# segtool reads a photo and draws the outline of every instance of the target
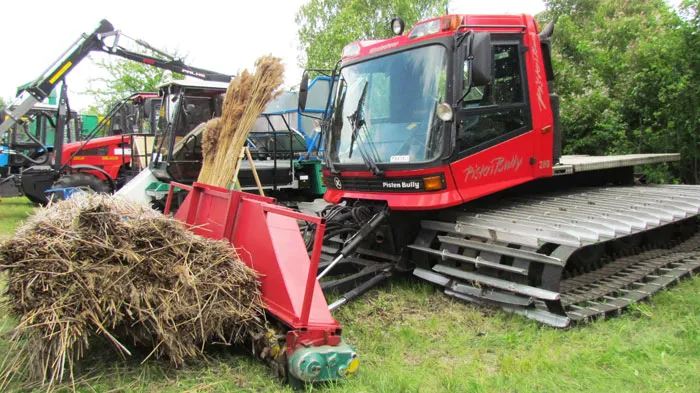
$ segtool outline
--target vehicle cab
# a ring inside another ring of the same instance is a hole
[[[343,50],[333,108],[324,126],[325,146],[324,174],[327,188],[325,199],[332,203],[355,199],[386,201],[392,209],[420,210],[453,206],[540,177],[551,176],[555,158],[554,121],[548,83],[551,78],[548,41],[530,15],[446,15],[419,22],[404,34],[401,20],[392,21],[396,37],[383,40],[360,41],[349,44]]]
[[[191,183],[197,179],[202,163],[202,145],[203,127],[197,132],[192,132],[198,126],[221,114],[221,109],[224,95],[228,86],[228,83],[193,80],[177,80],[165,84],[159,87],[159,94],[161,98],[161,103],[150,168],[153,174],[158,180],[166,182],[173,181],[184,183]]]

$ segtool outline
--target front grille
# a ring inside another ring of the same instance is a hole
[[[425,192],[423,177],[440,176],[442,181],[442,189],[446,188],[443,174],[430,174],[419,177],[402,177],[382,178],[370,177],[372,178],[358,177],[347,177],[336,175],[328,175],[324,176],[325,183],[327,188],[339,190],[350,191],[377,192],[390,192],[394,193],[399,192],[405,193],[420,192]]]

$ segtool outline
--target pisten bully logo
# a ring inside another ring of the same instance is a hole
[[[342,190],[342,183],[339,177],[334,177],[333,181],[336,188],[340,190],[341,188]]]
[[[503,157],[498,157],[485,164],[473,164],[467,167],[464,171],[465,176],[464,181],[467,182],[470,180],[475,180],[506,172],[515,172],[522,166],[523,158],[517,155],[514,156],[508,160]]]

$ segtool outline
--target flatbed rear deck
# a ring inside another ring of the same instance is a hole
[[[662,154],[633,154],[610,156],[567,155],[560,157],[559,162],[553,168],[553,173],[555,176],[560,175],[567,175],[575,173],[640,165],[680,161],[680,153],[664,153]]]

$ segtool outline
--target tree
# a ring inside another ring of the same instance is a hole
[[[393,17],[400,17],[405,21],[407,29],[422,19],[443,14],[447,5],[448,0],[311,0],[300,7],[295,19],[298,26],[298,36],[303,54],[300,58],[300,67],[331,69],[340,58],[343,47],[349,43],[358,40],[387,38],[392,36],[390,22]]]
[[[592,154],[612,154],[666,152],[681,152],[683,159],[681,165],[673,167],[670,172],[660,171],[658,166],[646,169],[646,173],[655,181],[669,181],[676,177],[687,182],[697,182],[698,134],[700,130],[698,116],[698,83],[698,48],[697,0],[684,3],[681,14],[676,13],[662,0],[621,1],[617,0],[548,0],[546,12],[538,16],[543,22],[555,20],[555,31],[552,41],[556,91],[562,98],[562,119],[565,153]]]
[[[83,93],[94,96],[96,103],[88,108],[88,112],[103,114],[107,112],[111,106],[120,100],[136,92],[156,92],[159,85],[172,79],[177,80],[184,79],[184,75],[174,73],[149,65],[119,58],[95,61],[96,65],[108,73],[109,77],[94,78],[90,80],[90,87]],[[97,82],[100,86],[92,87]],[[146,54],[157,56],[157,54],[148,53]]]

